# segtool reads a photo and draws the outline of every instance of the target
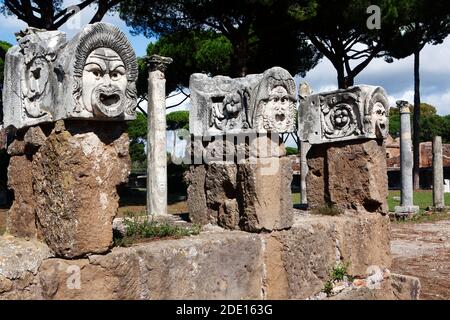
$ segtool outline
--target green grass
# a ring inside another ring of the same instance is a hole
[[[332,216],[336,216],[342,214],[342,211],[338,208],[332,204],[326,204],[321,207],[317,208],[313,208],[311,211],[312,214],[323,215]]]
[[[431,190],[421,190],[419,191],[414,191],[414,204],[419,206],[421,214],[426,210],[426,208],[433,205],[432,192]],[[394,200],[394,197],[400,197],[400,191],[389,191],[388,197],[388,201],[389,211],[393,212],[395,210],[395,206],[400,206],[400,200]],[[450,204],[450,193],[445,193],[444,196],[445,202],[447,205]]]
[[[301,194],[299,193],[292,193],[292,200],[294,204],[298,204],[301,203]]]
[[[166,222],[157,222],[152,219],[144,219],[138,215],[129,213],[124,220],[124,223],[126,227],[126,235],[122,235],[116,234],[114,237],[114,242],[116,246],[129,246],[137,241],[146,239],[177,238],[185,237],[199,234],[201,230],[201,227],[197,225],[186,227],[177,226]]]
[[[419,223],[429,222],[433,222],[442,220],[446,220],[450,217],[448,213],[446,212],[433,212],[432,214],[428,214],[424,212],[420,212],[419,214],[413,216],[410,220],[406,220],[406,222]],[[405,221],[399,220],[397,222],[403,222]]]

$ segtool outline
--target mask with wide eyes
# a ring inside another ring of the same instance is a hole
[[[126,69],[122,60],[113,50],[106,48],[101,48],[92,52],[88,57],[83,72],[83,81],[82,96],[83,102],[87,110],[92,112],[96,115],[102,117],[117,117],[123,114],[126,102],[126,98],[125,94],[127,87]]]
[[[388,128],[387,124],[388,120],[386,113],[386,109],[385,108],[381,103],[378,102],[374,104],[372,111],[372,126],[374,126],[376,136],[379,138],[383,138],[387,133]]]

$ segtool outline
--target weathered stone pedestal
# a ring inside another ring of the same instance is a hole
[[[7,227],[7,234],[22,237],[36,237],[46,242],[56,255],[68,258],[72,258],[89,254],[106,252],[112,246],[112,222],[117,212],[118,204],[117,186],[127,181],[131,166],[128,150],[129,141],[123,124],[111,127],[109,123],[82,121],[60,121],[53,125],[43,125],[30,128],[10,146],[9,151],[12,156],[9,169],[9,187],[14,191],[15,200],[8,214]]]
[[[200,165],[191,167],[188,178],[191,183],[188,189],[188,200],[190,221],[202,225],[210,223],[229,229],[239,229],[252,232],[278,230],[289,228],[292,222],[292,203],[290,185],[292,178],[292,170],[288,158],[275,159],[271,162],[279,162],[279,168],[271,175],[261,174],[263,164],[222,164]]]
[[[189,217],[192,222],[203,225],[209,223],[216,224],[224,228],[255,232],[288,229],[292,224],[292,201],[291,194],[292,170],[290,158],[284,157],[268,157],[266,158],[248,158],[238,162],[231,161],[227,162],[223,161],[191,166],[187,178],[189,182],[188,193]]]
[[[405,279],[398,281],[399,277],[388,272],[391,262],[388,237],[389,218],[376,214],[331,217],[298,213],[290,229],[277,232],[256,234],[238,231],[227,231],[216,227],[197,236],[174,240],[161,240],[154,242],[137,244],[129,248],[114,248],[110,253],[103,255],[91,255],[86,258],[70,260],[55,258],[47,246],[34,240],[28,241],[11,237],[0,237],[0,299],[141,299],[145,300],[168,299],[188,300],[193,299],[307,299],[322,290],[329,279],[329,272],[337,262],[349,262],[349,274],[366,284],[351,287],[332,299],[417,299],[417,289],[410,291],[410,284],[417,283],[417,279]],[[371,285],[366,279],[374,269],[383,271]]]
[[[336,207],[342,212],[387,214],[387,186],[386,150],[384,142],[388,134],[389,112],[389,104],[386,93],[383,88],[374,86],[360,85],[341,90],[315,94],[303,97],[302,107],[299,111],[299,128],[298,133],[300,140],[312,144],[306,155],[308,173],[306,178],[308,207],[313,209],[323,207]]]
[[[313,145],[307,155],[309,171],[307,177],[308,207],[313,208],[319,208],[325,205],[333,205],[344,211],[349,211],[357,213],[372,212],[387,214],[388,210],[387,205],[388,186],[387,179],[386,156],[384,141],[370,140],[362,141],[358,140],[350,142],[339,142],[320,145]]]

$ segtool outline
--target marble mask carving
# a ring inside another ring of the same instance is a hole
[[[306,97],[300,107],[298,120],[299,124],[298,133],[301,140],[316,144],[339,141],[368,138],[373,139],[384,139],[387,137],[389,128],[389,105],[386,93],[383,88],[373,86],[361,85],[348,88],[349,89],[322,93],[311,95]]]
[[[221,76],[212,77],[202,74],[192,74],[190,82],[192,108],[190,116],[190,132],[196,136],[213,136],[227,134],[254,133],[264,133],[269,132],[282,133],[295,131],[295,118],[296,108],[295,83],[291,75],[285,69],[274,67],[261,74],[249,75],[243,78],[232,78]]]
[[[49,31],[30,28],[19,35],[18,44],[8,51],[5,61],[5,82],[3,96],[4,127],[14,127],[18,129],[42,123],[65,119],[133,120],[135,116],[137,95],[135,83],[138,75],[136,58],[133,49],[123,33],[117,27],[104,23],[96,23],[85,27],[68,43],[64,33],[57,31]]]

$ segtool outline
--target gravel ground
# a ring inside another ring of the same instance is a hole
[[[420,298],[424,300],[446,300],[450,299],[450,216],[446,219],[432,222],[414,223],[409,222],[405,223],[391,223],[391,250],[393,258],[392,272],[403,274],[419,277],[422,287]]]

